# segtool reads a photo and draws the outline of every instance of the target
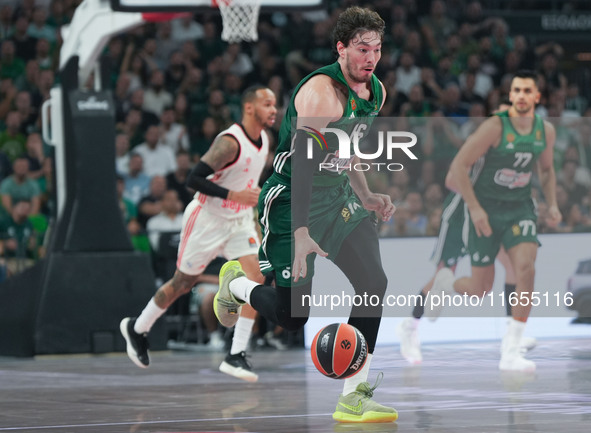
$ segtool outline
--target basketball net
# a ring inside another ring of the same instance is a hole
[[[221,13],[223,24],[223,28],[221,38],[225,41],[232,43],[243,41],[253,42],[258,40],[257,26],[259,13],[261,5],[261,0],[217,0],[216,3]]]

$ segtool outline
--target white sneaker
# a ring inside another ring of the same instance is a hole
[[[532,372],[536,370],[536,365],[533,361],[525,359],[521,354],[522,338],[518,341],[512,340],[511,342],[511,337],[505,336],[503,339],[501,346],[502,346],[501,359],[499,365],[499,369],[505,371],[513,371]]]
[[[209,341],[207,345],[210,349],[214,350],[219,351],[223,350],[225,347],[225,342],[220,332],[221,331],[215,331],[211,333],[209,337]]]
[[[403,358],[405,358],[410,364],[415,365],[422,363],[422,356],[418,334],[418,326],[419,320],[414,318],[406,318],[396,326],[396,332],[400,340],[400,352]]]
[[[520,353],[523,355],[532,350],[537,346],[537,341],[535,338],[531,337],[522,337],[520,344]],[[504,338],[503,340],[500,349],[501,355],[502,353],[504,348],[505,342]]]
[[[537,345],[537,341],[535,338],[531,337],[522,337],[521,343],[520,346],[522,353],[528,352],[534,349]]]
[[[427,317],[431,321],[435,321],[440,316],[443,306],[442,297],[446,291],[453,291],[454,274],[449,268],[443,267],[436,273],[432,288],[426,297],[424,308],[424,317]],[[432,303],[433,297],[439,301],[434,306]]]
[[[499,365],[499,369],[503,371],[513,371],[532,372],[536,370],[536,365],[533,361],[525,359],[521,354],[511,355],[503,354],[500,361]]]

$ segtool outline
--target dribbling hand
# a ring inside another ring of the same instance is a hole
[[[297,229],[294,233],[295,244],[294,249],[294,260],[292,268],[292,275],[294,278],[294,282],[298,281],[300,277],[305,278],[307,274],[307,264],[306,259],[309,254],[315,253],[325,258],[328,254],[319,247],[319,246],[309,235],[308,228],[302,227]]]

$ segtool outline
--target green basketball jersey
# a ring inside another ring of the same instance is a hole
[[[490,148],[486,154],[475,163],[472,170],[475,177],[474,191],[479,199],[511,201],[520,201],[531,200],[531,185],[532,171],[536,160],[546,147],[546,139],[543,119],[536,115],[533,121],[533,126],[529,134],[521,135],[516,131],[511,122],[508,111],[496,114],[502,121],[502,134],[500,144],[495,148]]]
[[[326,75],[348,87],[348,100],[342,118],[334,122],[329,123],[326,128],[334,128],[343,131],[350,137],[357,127],[356,134],[361,137],[363,133],[367,134],[370,126],[368,122],[378,115],[384,97],[381,84],[374,74],[371,79],[371,92],[373,97],[371,101],[360,98],[348,85],[341,70],[339,62],[331,64],[318,69],[304,78],[295,89],[279,131],[279,142],[273,165],[275,173],[286,182],[290,182],[291,176],[292,136],[295,126],[295,120],[298,114],[294,104],[295,97],[300,88],[312,77],[321,74]],[[328,164],[334,164],[335,170],[328,169],[315,173],[313,184],[317,186],[338,184],[344,181],[344,168],[350,166],[350,159],[339,158],[337,135],[333,133],[325,133],[321,138],[315,130],[308,130],[314,141],[314,152],[320,151],[325,153],[324,162]],[[351,157],[354,157],[353,142],[351,142]]]

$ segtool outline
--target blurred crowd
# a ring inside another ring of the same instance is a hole
[[[414,151],[419,157],[418,161],[402,160],[405,170],[372,172],[368,176],[374,190],[390,194],[399,208],[391,222],[380,227],[382,236],[433,236],[438,233],[443,199],[447,193],[442,182],[452,157],[481,119],[493,113],[507,98],[512,74],[522,68],[537,70],[542,98],[536,112],[554,123],[557,130],[555,165],[558,176],[557,194],[564,221],[557,229],[545,227],[545,206],[538,187],[539,233],[591,231],[591,112],[588,89],[573,72],[575,61],[563,46],[553,42],[536,43],[484,9],[487,1],[455,0],[375,0],[366,4],[378,11],[387,23],[381,59],[376,72],[389,94],[380,116],[395,118],[397,127],[415,130],[422,138]],[[102,54],[110,67],[116,114],[116,162],[120,206],[136,249],[153,252],[161,247],[158,233],[180,230],[182,209],[192,198],[184,186],[187,174],[220,131],[239,119],[241,90],[255,83],[263,83],[276,92],[280,119],[295,85],[308,73],[335,60],[329,30],[343,7],[366,2],[330,0],[326,11],[261,14],[258,25],[259,41],[252,44],[227,44],[220,39],[222,24],[217,12],[181,17],[166,22],[148,23],[110,39]],[[0,256],[5,264],[1,271],[10,275],[43,255],[43,239],[54,208],[52,149],[41,139],[40,108],[59,79],[57,68],[61,37],[59,27],[70,22],[80,0],[0,0]],[[271,133],[276,139],[280,121]]]

